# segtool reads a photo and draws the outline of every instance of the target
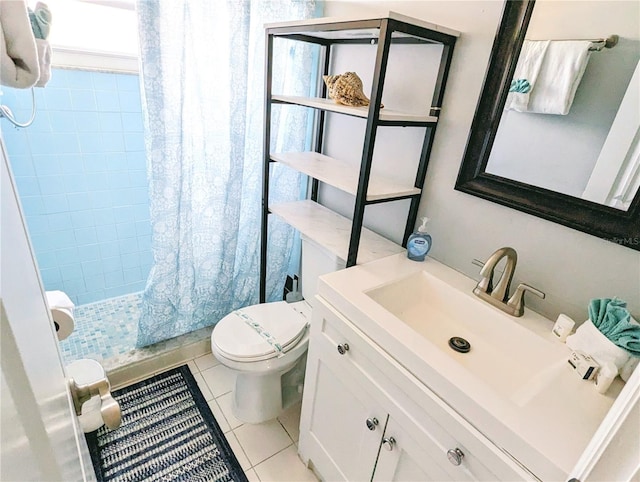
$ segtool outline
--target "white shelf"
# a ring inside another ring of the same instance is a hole
[[[369,107],[355,107],[347,106],[335,103],[332,99],[321,98],[279,95],[272,95],[272,101],[304,106],[363,118],[367,118]],[[424,114],[418,114],[395,111],[387,108],[384,108],[379,111],[379,121],[400,122],[437,123],[438,118]]]
[[[305,34],[322,38],[350,38],[365,35],[365,33],[358,35],[353,34],[354,30],[347,29],[335,30],[330,28],[331,24],[340,23],[370,21],[375,20],[380,21],[386,18],[397,20],[424,28],[456,37],[460,37],[460,32],[456,30],[419,19],[407,16],[390,10],[388,14],[380,17],[361,16],[341,17],[324,17],[312,19],[281,22],[264,24],[266,29],[272,29],[292,27],[298,27],[300,28],[292,33]],[[354,31],[366,30],[366,35],[376,37],[378,36],[379,27],[374,29],[358,29]],[[326,24],[329,28],[325,31],[309,30],[304,27],[322,26]]]
[[[352,224],[350,220],[310,200],[276,204],[270,207],[271,212],[277,215],[301,233],[310,238],[344,261],[347,257]],[[395,254],[403,252],[404,248],[363,227],[359,247],[357,263],[361,264]]]
[[[270,158],[296,170],[355,196],[357,192],[360,166],[343,161],[315,152],[291,152],[287,153],[272,153]],[[395,182],[382,179],[373,172],[371,172],[366,200],[372,201],[420,194],[421,190],[412,186],[408,186]]]

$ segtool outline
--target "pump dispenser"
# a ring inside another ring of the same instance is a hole
[[[423,216],[421,225],[417,231],[410,235],[407,242],[407,257],[412,260],[417,261],[424,261],[426,256],[430,249],[432,244],[432,238],[427,232],[427,225],[429,218]]]

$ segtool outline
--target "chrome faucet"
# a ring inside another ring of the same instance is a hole
[[[514,275],[517,262],[517,253],[512,247],[504,247],[495,251],[483,265],[480,274],[482,278],[472,292],[480,298],[494,306],[511,315],[518,317],[522,316],[524,312],[524,292],[529,291],[544,299],[546,294],[525,283],[520,283],[513,295],[509,298],[510,285]],[[493,282],[494,272],[498,263],[506,256],[506,266],[497,284],[494,286]]]

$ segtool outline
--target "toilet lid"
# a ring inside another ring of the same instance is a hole
[[[296,311],[285,301],[254,305],[237,310],[241,313],[233,312],[229,314],[217,323],[212,333],[212,342],[223,355],[230,359],[238,361],[254,361],[267,359],[278,356],[277,352],[267,338],[279,344],[282,348],[282,352],[285,353],[296,345],[298,341],[305,333],[308,321],[303,314]],[[259,324],[260,329],[254,329],[247,321]]]

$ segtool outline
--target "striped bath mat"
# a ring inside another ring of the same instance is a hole
[[[99,482],[116,481],[130,482],[146,480],[161,481],[186,481],[247,482],[246,477],[197,385],[188,367],[184,365],[112,393],[122,408],[122,424],[116,431],[103,427],[86,435],[97,478]]]

